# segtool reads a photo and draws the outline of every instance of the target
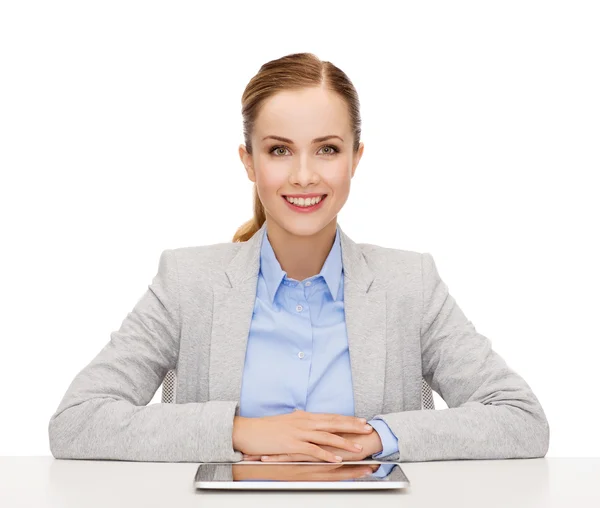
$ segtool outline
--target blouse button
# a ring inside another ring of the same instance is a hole
[[[304,358],[305,354],[304,352],[300,352],[299,351],[298,356],[300,359]]]
[[[296,308],[297,311],[300,312],[304,309],[303,308],[302,305],[297,305]]]

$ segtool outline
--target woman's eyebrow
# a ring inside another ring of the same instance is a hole
[[[290,144],[294,144],[295,143],[291,140],[287,138],[279,136],[274,135],[270,135],[263,138],[263,141],[270,138]],[[336,135],[327,135],[325,136],[313,139],[312,143],[316,143],[320,142],[325,141],[332,138],[339,138],[343,143],[343,140],[340,136]]]

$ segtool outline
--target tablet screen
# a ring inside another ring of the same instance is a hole
[[[409,481],[397,462],[366,461],[339,463],[315,462],[287,462],[269,463],[257,461],[245,461],[234,463],[203,463],[199,465],[195,479],[196,488],[232,489],[311,488],[356,488],[360,489],[377,488],[402,488],[411,486]]]

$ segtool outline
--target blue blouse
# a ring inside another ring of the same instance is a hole
[[[343,271],[339,232],[338,228],[333,246],[319,274],[300,281],[287,277],[275,256],[265,228],[261,246],[257,292],[247,346],[240,398],[240,417],[258,417],[291,413],[295,408],[314,413],[333,413],[354,416],[353,388],[344,311]],[[381,438],[384,450],[371,456],[376,459],[398,452],[398,440],[386,423],[381,418],[368,421]],[[381,365],[373,368],[385,368]]]

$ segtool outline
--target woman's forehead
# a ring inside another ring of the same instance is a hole
[[[280,92],[266,101],[258,114],[255,125],[256,134],[261,138],[271,135],[278,135],[291,139],[295,142],[311,142],[315,137],[336,134],[343,138],[349,128],[349,116],[346,105],[341,99],[334,97],[325,97],[321,95],[299,94],[295,96],[290,92]]]

